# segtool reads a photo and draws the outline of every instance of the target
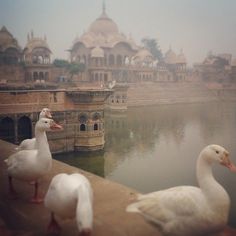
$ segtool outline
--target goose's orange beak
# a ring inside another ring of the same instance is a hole
[[[236,167],[231,161],[230,165],[226,166],[233,172],[236,172]]]
[[[221,162],[221,164],[228,168],[230,171],[235,172],[236,172],[236,167],[231,161],[229,157],[229,153],[226,151],[224,153],[224,157]]]
[[[52,119],[52,115],[50,111],[49,110],[47,111],[46,112],[45,114],[46,118]]]
[[[54,122],[53,122],[50,127],[51,130],[61,130],[64,128],[62,126]]]

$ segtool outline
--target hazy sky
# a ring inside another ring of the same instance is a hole
[[[170,45],[177,54],[182,48],[189,63],[198,62],[202,61],[206,55],[211,50],[214,54],[223,53],[232,53],[236,58],[236,0],[106,0],[106,9],[108,16],[116,22],[121,32],[127,35],[131,34],[138,45],[143,37],[149,37],[158,39],[159,45],[164,53],[168,50]],[[88,29],[89,25],[101,14],[103,0],[0,0],[0,26],[1,28],[4,24],[17,40],[22,48],[26,45],[27,33],[34,29],[34,35],[40,37],[47,36],[48,43],[53,53],[52,58],[68,58],[68,53],[66,49],[70,48],[74,39]]]

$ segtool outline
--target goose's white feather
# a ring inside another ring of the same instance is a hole
[[[93,221],[93,207],[92,209],[93,196],[92,189],[88,180],[86,177],[80,174],[76,173],[69,175],[64,173],[55,176],[52,180],[44,200],[45,206],[58,216],[63,219],[72,218],[76,218],[77,223],[79,231],[81,231],[84,229],[92,229]]]
[[[52,126],[55,124],[53,120],[45,118],[41,118],[36,124],[35,128],[36,140],[37,149],[29,150],[23,150],[19,151],[8,157],[5,161],[7,165],[7,171],[9,176],[22,180],[27,181],[35,181],[49,171],[51,167],[52,158],[48,143],[47,138],[45,131],[51,130]]]
[[[159,226],[165,235],[177,235],[181,236],[198,235],[204,235],[208,233],[219,231],[223,229],[227,222],[230,204],[230,200],[227,193],[219,183],[217,183],[212,174],[211,164],[215,163],[219,163],[233,169],[228,156],[228,152],[223,147],[216,145],[209,145],[200,153],[197,164],[197,176],[200,187],[184,186],[175,187],[160,191],[138,196],[138,201],[128,206],[126,211],[139,213],[145,217],[149,221]]]

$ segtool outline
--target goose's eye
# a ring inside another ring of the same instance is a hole
[[[45,123],[48,123],[46,120]]]
[[[216,150],[215,152],[218,154],[219,154],[219,151]]]

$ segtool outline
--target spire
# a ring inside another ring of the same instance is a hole
[[[105,0],[103,0],[102,13],[105,14],[106,13],[106,9]]]
[[[34,37],[34,34],[32,29],[31,31],[31,39],[35,38]]]
[[[103,0],[102,9],[102,13],[100,17],[101,18],[108,18],[107,14],[106,13],[106,7],[105,0]]]

